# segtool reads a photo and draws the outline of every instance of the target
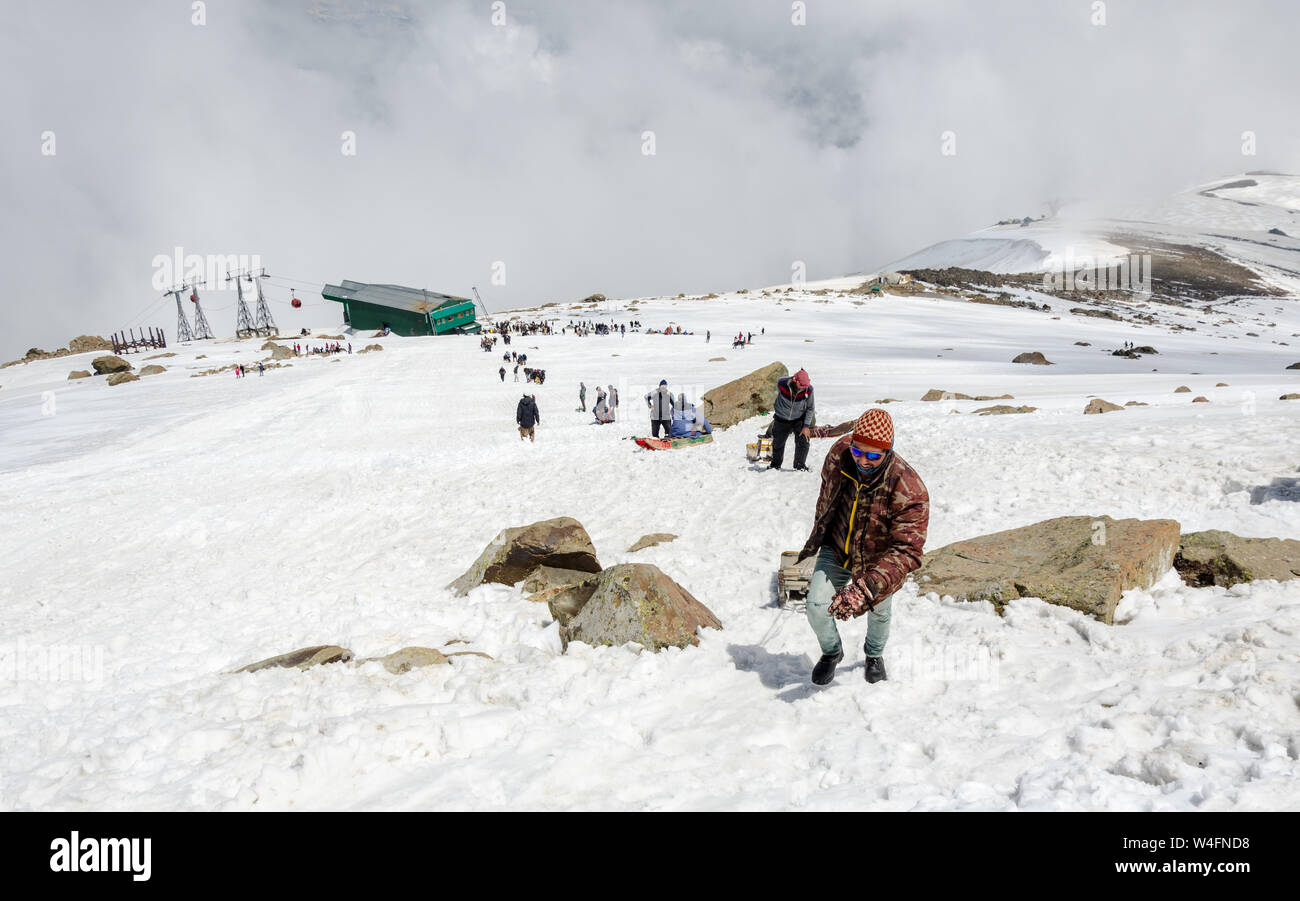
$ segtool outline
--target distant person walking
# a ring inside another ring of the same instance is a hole
[[[779,379],[773,410],[772,439],[772,457],[769,469],[780,470],[787,440],[791,434],[795,434],[794,470],[808,470],[806,461],[809,450],[810,431],[815,417],[813,389],[807,372],[801,369],[792,376]]]
[[[504,382],[506,371],[504,366],[499,368],[499,373],[501,382]]]
[[[524,394],[517,406],[517,423],[522,441],[526,438],[530,441],[534,441],[534,427],[540,423],[540,415],[534,395]]]
[[[658,389],[646,394],[645,399],[650,412],[652,436],[657,438],[662,427],[665,438],[670,434],[675,401],[668,388],[667,380],[661,380]]]
[[[586,412],[585,400],[586,398],[586,390],[585,383],[580,382],[579,398],[580,404],[579,412]]]

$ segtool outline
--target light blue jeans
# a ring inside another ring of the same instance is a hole
[[[836,591],[851,581],[851,572],[838,564],[839,557],[832,548],[823,546],[818,553],[806,603],[806,616],[818,640],[823,654],[832,655],[843,650],[835,619],[828,610]],[[864,651],[868,657],[880,657],[889,635],[892,610],[892,598],[887,598],[867,614],[868,628]]]

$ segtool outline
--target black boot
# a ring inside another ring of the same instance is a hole
[[[869,683],[875,683],[881,681],[888,680],[882,657],[871,657],[866,657],[864,672],[864,678]]]
[[[832,655],[823,654],[813,669],[811,679],[814,684],[821,685],[829,684],[833,680],[837,664],[844,658],[842,650]]]

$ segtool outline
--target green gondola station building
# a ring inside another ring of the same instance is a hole
[[[430,291],[394,285],[368,284],[345,280],[339,285],[326,285],[322,292],[323,298],[342,304],[344,323],[360,331],[379,330],[387,326],[393,333],[407,337],[448,334],[472,334],[480,331],[482,326],[476,322],[475,303],[472,299],[452,296]]]

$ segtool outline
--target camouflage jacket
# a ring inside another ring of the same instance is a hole
[[[873,605],[896,592],[908,574],[920,566],[929,520],[929,493],[917,473],[899,455],[891,453],[883,471],[868,483],[863,482],[848,450],[851,434],[838,439],[828,452],[822,468],[822,480],[811,534],[800,554],[801,559],[817,553],[822,546],[833,547],[839,563],[852,573],[853,583],[870,593]]]

